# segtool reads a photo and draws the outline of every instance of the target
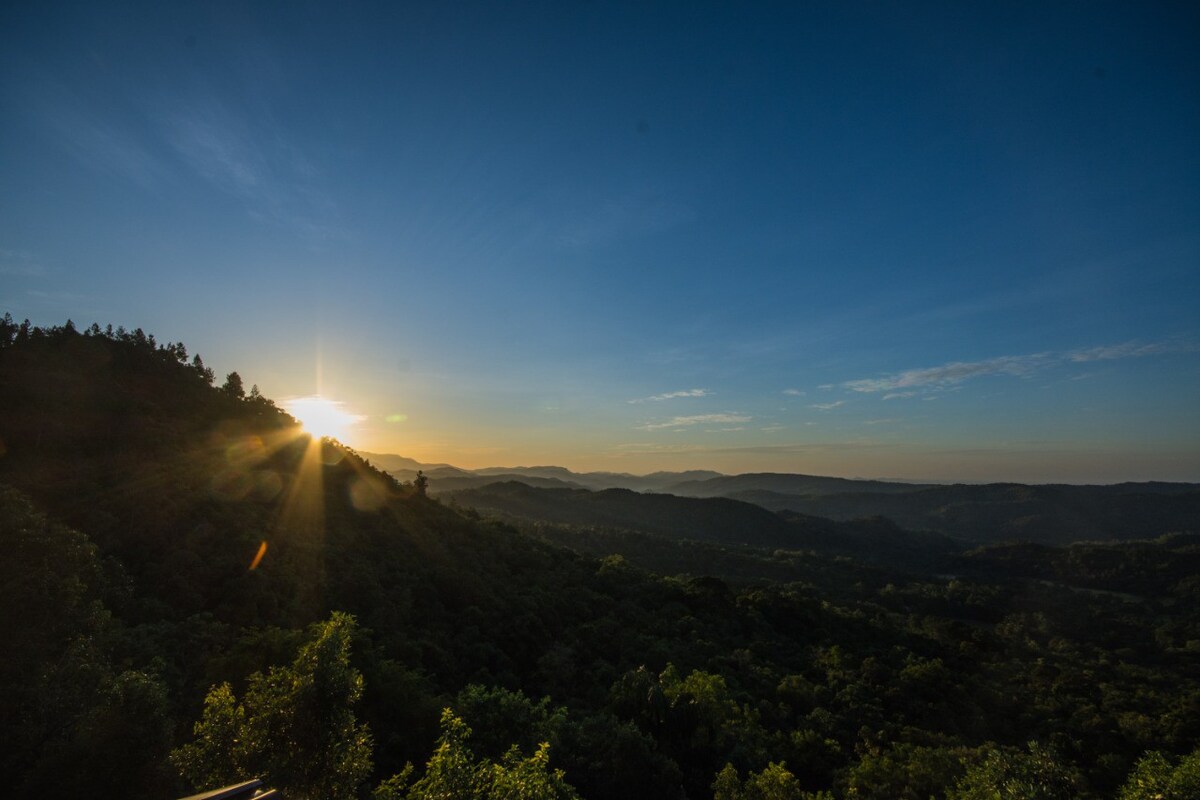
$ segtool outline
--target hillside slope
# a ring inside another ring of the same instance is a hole
[[[1200,487],[1193,484],[1148,483],[1093,486],[997,484],[938,486],[901,493],[852,493],[801,496],[751,490],[735,492],[730,496],[774,510],[785,510],[834,519],[852,519],[864,516],[885,516],[903,527],[936,531],[975,543],[1025,539],[1054,545],[1085,540],[1120,540],[1152,538],[1171,533],[1196,531],[1200,520]]]
[[[370,727],[374,773],[353,792],[358,797],[408,763],[428,764],[443,706],[461,713],[480,752],[499,760],[514,742],[529,752],[550,741],[550,761],[585,798],[710,798],[715,775],[728,763],[755,773],[786,762],[804,788],[857,797],[939,796],[992,747],[1055,742],[1055,757],[1082,775],[1080,797],[1109,796],[1145,749],[1182,753],[1194,746],[1200,683],[1191,643],[1200,627],[1195,581],[1177,576],[1191,562],[1144,549],[1113,557],[1172,566],[1169,581],[1156,582],[1153,568],[1129,572],[1136,600],[1064,588],[1019,564],[1019,576],[1009,578],[1004,555],[984,560],[986,581],[903,575],[805,552],[778,558],[778,582],[735,587],[711,576],[655,577],[616,555],[596,560],[471,517],[375,470],[350,449],[308,439],[270,400],[242,393],[232,375],[223,388],[178,345],[161,346],[145,333],[0,325],[0,482],[16,488],[0,490],[0,629],[9,643],[0,672],[0,757],[10,797],[78,796],[163,798],[213,787],[185,785],[165,753],[190,739],[207,692],[226,683],[243,699],[254,674],[294,662],[311,626],[342,610],[358,618],[351,655],[366,689],[354,712]],[[619,521],[627,503],[640,503],[662,529],[695,530],[708,518],[739,520],[740,536],[787,539],[831,522],[783,518],[741,503],[614,493],[596,502]],[[659,536],[658,562],[670,566],[687,546]],[[721,547],[712,544],[689,560],[700,569],[720,566]],[[837,595],[823,595],[803,577],[824,574],[839,583]],[[1087,570],[1107,569],[1109,551],[1088,552]],[[868,522],[869,531],[890,536],[886,523]],[[258,775],[270,765],[254,761],[242,768]],[[579,490],[550,489],[571,502]]]
[[[653,534],[678,540],[763,549],[810,550],[829,555],[852,556],[865,563],[882,564],[894,569],[930,569],[963,547],[942,534],[905,531],[884,518],[836,521],[792,513],[773,514],[758,506],[726,498],[693,498],[664,494],[649,494],[620,489],[598,491],[540,488],[512,481],[446,493],[449,502],[506,519],[590,529],[593,535],[596,530],[627,531]],[[568,545],[571,537],[559,533],[554,541]]]

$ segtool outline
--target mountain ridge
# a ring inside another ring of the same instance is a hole
[[[429,476],[439,470],[443,475],[478,476],[521,475],[571,481],[583,486],[599,483],[605,484],[600,488],[626,488],[640,492],[639,486],[654,486],[687,496],[727,496],[736,491],[772,491],[766,484],[797,484],[815,494],[866,493],[874,491],[900,493],[949,487],[986,487],[1009,486],[1038,487],[1081,487],[1134,490],[1143,490],[1148,493],[1176,493],[1200,489],[1200,483],[1164,481],[1121,481],[1110,483],[1026,482],[1012,481],[961,481],[941,479],[863,478],[783,472],[750,472],[730,474],[704,469],[654,472],[643,474],[599,470],[579,472],[558,465],[461,467],[445,463],[425,463],[402,455],[358,450],[360,454],[377,466],[394,474],[422,470]],[[737,484],[752,484],[746,488]]]
[[[1106,484],[1026,484],[1009,482],[938,484],[907,483],[787,473],[764,472],[723,475],[708,471],[658,472],[643,476],[620,473],[577,473],[559,466],[495,467],[468,470],[442,465],[425,465],[432,495],[449,495],[511,481],[543,489],[564,489],[600,492],[615,489],[693,498],[724,498],[751,504],[777,513],[786,512],[844,522],[862,518],[885,517],[906,531],[929,531],[976,543],[1024,539],[1050,544],[1065,544],[1073,541],[1151,538],[1170,533],[1194,531],[1200,516],[1200,484],[1155,481]],[[401,470],[392,474],[409,481],[417,472]],[[365,453],[378,465],[388,464],[387,457]]]

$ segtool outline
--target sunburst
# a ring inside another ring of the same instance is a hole
[[[345,409],[344,403],[317,395],[291,399],[283,403],[286,410],[300,422],[304,430],[317,439],[326,437],[344,441],[350,428],[363,419],[361,415],[353,414]]]

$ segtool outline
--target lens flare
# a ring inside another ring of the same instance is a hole
[[[263,540],[249,568],[250,571],[255,570],[259,565],[267,551],[268,545],[267,541]]]

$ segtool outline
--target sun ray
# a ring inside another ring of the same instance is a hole
[[[351,413],[344,409],[344,403],[326,398],[319,395],[287,399],[283,404],[286,410],[300,421],[303,428],[317,439],[326,437],[344,441],[350,428],[364,418],[360,415]]]

